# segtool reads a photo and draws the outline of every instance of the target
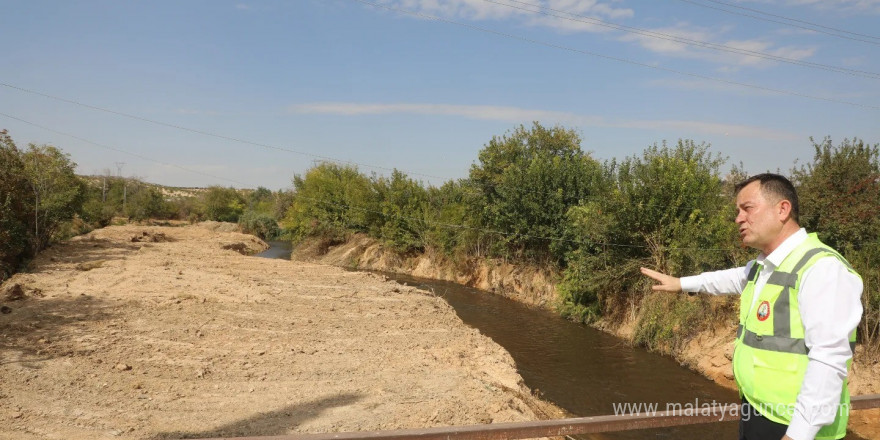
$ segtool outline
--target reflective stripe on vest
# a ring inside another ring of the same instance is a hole
[[[804,339],[796,338],[789,338],[777,336],[760,335],[747,330],[742,340],[744,344],[753,348],[773,351],[807,355],[810,349],[806,346]],[[740,338],[743,332],[743,325],[739,324],[737,328],[736,338]],[[849,344],[852,352],[854,353],[856,345],[856,341],[850,341]]]
[[[774,303],[773,310],[774,315],[773,322],[773,336],[766,336],[757,335],[751,332],[747,332],[743,342],[751,347],[768,350],[800,354],[809,353],[803,338],[791,338],[791,322],[790,289],[797,287],[798,277],[798,272],[816,255],[822,252],[827,252],[839,258],[839,254],[828,248],[819,247],[808,250],[789,272],[783,272],[775,270],[770,274],[766,284],[771,285],[778,285],[784,288]],[[757,264],[752,266],[755,273]],[[847,261],[840,257],[840,261]],[[758,296],[761,292],[754,292]],[[850,268],[849,263],[844,263]]]

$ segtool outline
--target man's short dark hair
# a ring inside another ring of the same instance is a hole
[[[781,175],[770,173],[763,173],[750,177],[734,186],[736,195],[746,186],[755,181],[759,181],[761,190],[765,197],[780,200],[788,200],[791,205],[791,217],[795,222],[799,224],[799,205],[797,193],[792,183],[785,177]]]

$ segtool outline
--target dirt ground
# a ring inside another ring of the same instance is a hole
[[[512,358],[493,341],[463,324],[443,300],[411,287],[403,287],[372,274],[353,272],[330,266],[243,256],[267,247],[261,240],[213,225],[177,227],[114,226],[99,230],[47,249],[32,264],[28,273],[20,273],[2,285],[8,294],[0,302],[0,439],[169,439],[405,428],[528,420],[561,416],[557,409],[533,397],[517,373]],[[16,283],[22,286],[21,295],[11,293]]]

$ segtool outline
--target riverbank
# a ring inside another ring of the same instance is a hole
[[[386,281],[380,276],[323,265],[243,256],[265,249],[266,244],[252,236],[219,230],[214,226],[169,227],[118,226],[101,229],[56,245],[40,254],[27,273],[19,273],[2,285],[6,293],[21,287],[17,294],[1,298],[4,313],[0,315],[0,439],[165,439],[407,428],[529,420],[562,416],[558,409],[534,397],[522,382],[508,353],[491,340],[461,322],[447,303],[427,292]]]
[[[395,272],[419,277],[450,281],[503,295],[520,302],[550,309],[555,307],[557,274],[547,269],[524,267],[502,262],[473,259],[455,262],[433,254],[421,254],[402,256],[385,248],[374,239],[361,235],[355,235],[346,243],[329,247],[318,241],[308,241],[295,248],[293,258],[355,268]],[[728,322],[717,322],[714,327],[701,330],[679,351],[666,350],[663,354],[670,355],[682,365],[698,372],[727,388],[735,389],[732,371],[732,354],[736,323],[733,315]],[[875,356],[865,356],[865,347],[857,347],[855,363],[850,376],[850,390],[853,395],[880,393],[880,363]],[[880,410],[854,411],[849,428],[865,438],[880,438]],[[628,341],[633,341],[639,315],[637,310],[631,310],[623,322],[615,323],[600,321],[594,326]],[[724,298],[712,298],[721,302]]]

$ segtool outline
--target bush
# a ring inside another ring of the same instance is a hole
[[[208,220],[237,223],[240,215],[244,212],[246,202],[243,196],[234,188],[226,188],[218,186],[211,186],[202,196],[202,204],[204,215]]]
[[[871,146],[858,139],[850,140],[846,139],[835,148],[827,137],[820,143],[813,142],[815,154],[812,162],[792,171],[794,182],[797,186],[800,203],[801,225],[811,231],[817,231],[821,240],[841,252],[850,262],[863,279],[863,317],[859,329],[859,340],[870,346],[877,347],[880,340],[880,267],[880,218],[875,214],[880,203],[880,147],[876,144]]]
[[[379,229],[379,236],[390,246],[400,252],[416,251],[425,249],[425,236],[427,229],[425,214],[427,206],[427,192],[420,183],[408,178],[404,173],[394,170],[390,179],[380,178],[373,181],[382,216],[382,223]]]
[[[615,177],[614,189],[605,198],[588,201],[570,209],[567,216],[571,230],[581,242],[579,249],[570,252],[559,290],[562,310],[573,316],[594,319],[600,315],[621,321],[626,311],[638,307],[644,293],[650,292],[649,283],[639,272],[639,267],[648,266],[665,273],[688,274],[728,267],[742,259],[733,218],[732,194],[719,176],[719,168],[724,161],[708,152],[709,145],[698,145],[690,141],[680,141],[672,149],[666,145],[649,147],[641,156],[630,157],[619,163],[605,163],[606,173]]]
[[[69,156],[56,147],[47,145],[38,146],[31,144],[27,150],[19,150],[6,131],[2,130],[0,134],[0,280],[4,279],[19,269],[23,262],[47,246],[63,226],[79,211],[85,196],[86,188],[84,182],[74,174],[75,163],[70,160]]]
[[[431,220],[427,225],[428,229],[425,233],[426,246],[431,247],[449,256],[466,255],[482,255],[481,240],[482,235],[477,220],[469,215],[470,208],[475,202],[476,192],[467,180],[447,181],[440,187],[429,187],[426,191],[427,195],[426,218]]]
[[[379,202],[373,184],[354,167],[337,165],[332,163],[323,163],[308,170],[304,176],[294,176],[295,195],[282,223],[297,240],[310,236],[321,236],[333,241],[343,241],[349,232],[363,232],[378,236],[382,223]]]
[[[255,212],[249,210],[240,216],[239,221],[239,225],[244,233],[255,235],[264,240],[273,240],[279,237],[281,232],[278,225],[277,221],[268,214]]]
[[[0,132],[0,282],[16,271],[24,258],[30,254],[29,235],[29,224],[33,215],[34,194],[29,185],[21,158],[21,153],[5,130]]]
[[[549,258],[562,262],[566,253],[573,249],[571,241],[559,239],[569,236],[565,216],[570,208],[587,199],[601,196],[606,191],[607,183],[601,165],[581,150],[579,137],[574,131],[560,127],[546,128],[535,122],[530,130],[520,126],[508,135],[493,138],[479,153],[479,163],[471,166],[470,181],[477,194],[471,215],[478,219],[483,228],[501,233],[485,232],[491,245],[490,255],[524,257],[534,260]]]

